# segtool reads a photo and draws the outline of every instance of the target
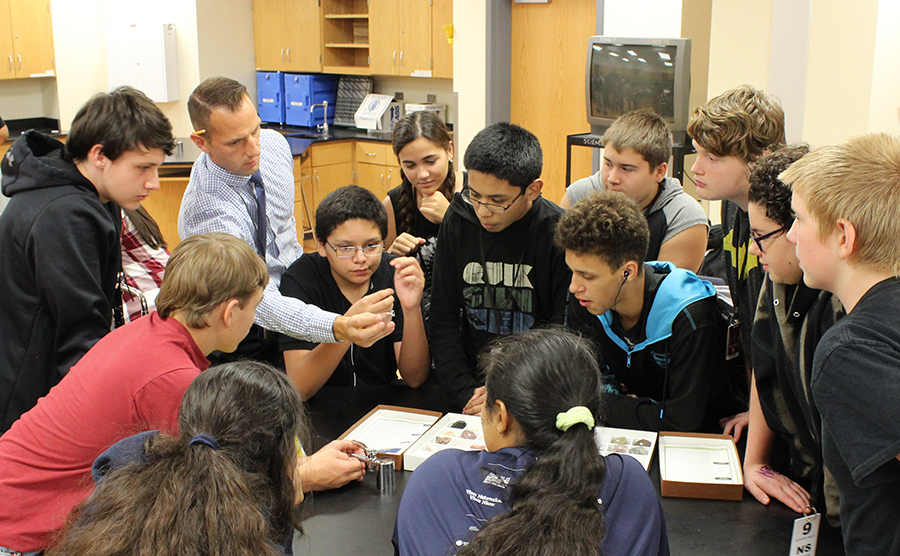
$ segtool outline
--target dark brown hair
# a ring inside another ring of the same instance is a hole
[[[122,86],[109,93],[101,93],[96,95],[80,108],[74,119],[66,141],[66,153],[75,161],[85,160],[94,145],[101,145],[103,155],[112,160],[117,160],[124,152],[140,149],[159,149],[169,156],[174,151],[175,145],[171,123],[156,105],[142,92],[131,87]]]
[[[188,101],[187,105],[190,118],[195,131],[205,130],[210,134],[210,115],[213,109],[223,108],[231,112],[236,112],[242,107],[245,99],[250,97],[246,87],[238,81],[226,77],[218,76],[206,79],[194,89]]]
[[[303,410],[299,395],[284,373],[262,363],[243,361],[218,366],[201,373],[187,389],[180,408],[178,437],[159,435],[145,445],[147,463],[131,463],[109,473],[89,499],[74,509],[60,543],[47,555],[101,555],[152,554],[156,556],[282,554],[275,544],[287,539],[297,524],[293,517],[297,441],[304,433]],[[190,441],[197,434],[209,435],[218,445],[218,449]]]
[[[647,221],[637,204],[622,193],[598,191],[592,194],[577,203],[562,217],[557,226],[555,242],[561,249],[574,252],[577,256],[592,255],[597,256],[614,270],[629,261],[644,262],[648,250],[650,233]]]
[[[123,209],[127,218],[134,226],[143,241],[152,248],[157,249],[161,248],[164,249],[168,246],[157,223],[145,208],[141,205],[136,210]]]
[[[394,128],[392,139],[393,152],[399,158],[400,151],[406,146],[419,138],[424,138],[447,151],[451,148],[451,139],[449,131],[443,122],[435,113],[428,111],[420,111],[407,114]],[[409,181],[404,171],[398,204],[396,234],[407,233],[412,233],[417,209],[417,200],[413,184]],[[448,164],[448,170],[447,175],[439,188],[439,192],[450,202],[455,186],[455,172],[452,160]]]
[[[779,179],[779,175],[791,165],[809,152],[809,145],[801,144],[781,148],[763,156],[751,164],[749,177],[750,187],[748,200],[763,206],[767,217],[784,229],[790,228],[794,219],[794,214],[791,208],[792,189]]]

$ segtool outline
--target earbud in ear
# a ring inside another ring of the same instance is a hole
[[[627,271],[624,271],[623,277],[627,279],[630,275],[629,271],[625,270]]]

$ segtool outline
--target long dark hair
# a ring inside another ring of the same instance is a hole
[[[145,208],[141,205],[136,209],[123,209],[127,218],[131,221],[141,238],[151,247],[155,249],[161,248],[165,250],[168,246],[157,223]]]
[[[585,340],[561,329],[541,329],[504,337],[483,352],[480,363],[486,374],[487,398],[484,411],[492,411],[497,401],[503,401],[510,414],[519,424],[527,446],[541,450],[537,460],[512,486],[509,500],[510,510],[490,520],[458,554],[463,555],[554,555],[558,554],[595,556],[599,553],[604,532],[604,518],[597,497],[605,472],[605,465],[595,443],[593,429],[584,424],[575,424],[565,432],[556,427],[557,415],[577,406],[587,407],[598,424],[602,415],[601,377],[596,356]]]
[[[392,139],[392,145],[394,154],[399,157],[400,152],[405,146],[419,138],[424,138],[447,151],[451,148],[451,137],[449,131],[443,122],[435,113],[427,111],[418,111],[406,115],[394,128]],[[397,213],[397,236],[404,232],[412,233],[417,210],[417,203],[415,188],[403,171],[403,178],[399,200],[399,209]],[[452,160],[448,162],[448,172],[443,183],[438,189],[450,202],[455,186],[455,172]]]
[[[282,554],[275,543],[287,539],[294,526],[294,481],[298,436],[304,432],[302,406],[298,393],[284,373],[262,363],[243,361],[217,366],[200,374],[187,389],[180,407],[178,438],[159,434],[145,446],[147,463],[131,463],[113,471],[101,482],[94,495],[73,511],[61,542],[46,554],[124,555],[129,554],[178,555],[185,554],[208,555]],[[218,449],[190,441],[197,434],[208,434],[218,445]]]

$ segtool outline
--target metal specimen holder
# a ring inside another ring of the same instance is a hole
[[[365,458],[354,454],[355,457],[366,462],[366,471],[376,475],[376,485],[380,493],[388,495],[394,494],[395,490],[395,478],[394,473],[395,467],[393,458],[387,457],[378,457],[376,450],[369,450],[363,443],[356,441],[352,441],[365,450],[366,454]]]
[[[394,494],[395,490],[394,460],[389,457],[379,457],[373,464],[376,475],[376,485],[380,493],[386,495]]]

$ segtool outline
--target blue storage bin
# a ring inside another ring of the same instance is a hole
[[[338,81],[338,76],[321,74],[292,74],[288,73],[284,75],[285,123],[289,125],[307,127],[314,127],[323,123],[323,108],[316,108],[314,114],[310,114],[310,106],[320,104],[324,101],[328,101],[328,124],[332,124],[334,120]]]
[[[264,122],[281,124],[285,124],[284,85],[282,72],[257,72],[257,84],[258,112],[260,119]]]

